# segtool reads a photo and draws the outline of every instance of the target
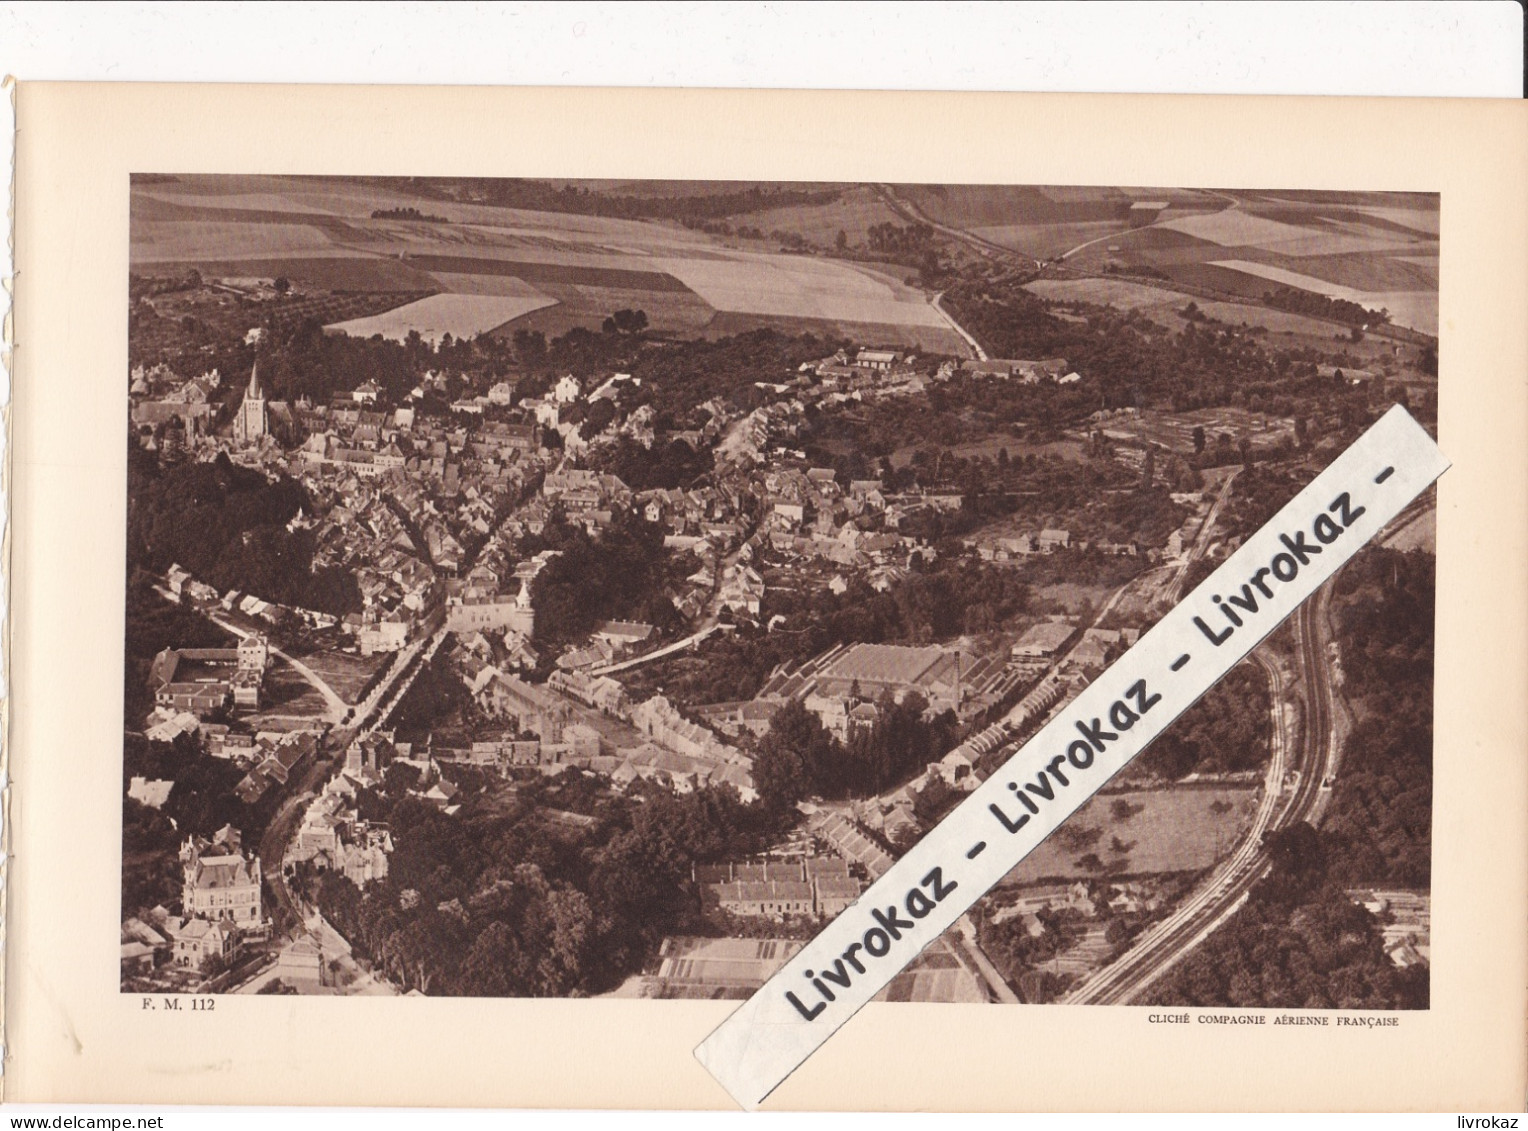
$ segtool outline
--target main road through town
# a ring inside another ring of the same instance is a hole
[[[330,731],[323,740],[322,751],[307,768],[267,826],[260,843],[260,855],[263,873],[293,937],[301,934],[305,915],[286,881],[283,864],[287,848],[295,834],[307,803],[313,799],[353,739],[381,724],[413,679],[438,649],[446,634],[443,627],[428,637],[420,636],[400,654],[384,677],[356,708],[348,725]]]

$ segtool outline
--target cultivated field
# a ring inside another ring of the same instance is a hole
[[[529,298],[546,298],[545,293],[517,276],[500,274],[463,273],[432,271],[431,275],[444,289],[446,293],[457,295],[475,295]]]
[[[1215,266],[1246,273],[1280,284],[1356,302],[1371,310],[1388,309],[1393,323],[1436,335],[1438,328],[1437,297],[1436,292],[1419,290],[1387,292],[1362,291],[1332,283],[1326,280],[1268,265],[1237,260],[1215,262]]]
[[[846,191],[837,199],[824,205],[801,205],[749,214],[738,222],[768,234],[777,231],[791,232],[823,248],[834,248],[838,232],[843,231],[850,247],[868,244],[868,228],[883,223],[904,224],[903,219],[888,207],[877,193],[870,187],[857,187]]]
[[[839,262],[799,256],[772,256],[756,253],[743,253],[726,260],[659,259],[654,264],[677,278],[719,311],[786,317],[801,317],[925,326],[945,326],[943,319],[919,294],[890,280]]]
[[[1118,237],[1131,238],[1150,222],[1224,208],[1226,200],[1211,193],[1169,188],[1125,188],[1082,186],[898,186],[898,195],[916,205],[932,220],[965,229],[988,240],[1038,258],[1055,258],[1093,239],[1111,243]],[[1150,206],[1165,203],[1165,210]]]
[[[1361,236],[1352,230],[1353,226],[1336,224],[1296,225],[1260,216],[1242,209],[1227,209],[1220,212],[1182,217],[1162,222],[1160,226],[1226,247],[1253,247],[1290,256],[1412,250],[1426,239],[1420,235],[1410,239],[1377,234]]]
[[[331,240],[315,226],[298,223],[265,223],[257,225],[243,222],[146,220],[134,223],[132,243],[134,258],[139,261],[188,258],[215,247],[221,257],[268,256],[277,253],[310,252],[328,252],[332,250]]]
[[[1129,230],[1116,219],[1073,223],[986,225],[970,228],[973,233],[996,244],[1042,259],[1058,257],[1087,241],[1112,235],[1127,236]]]
[[[521,329],[539,331],[550,337],[563,334],[575,326],[596,330],[612,312],[622,309],[640,309],[647,315],[650,328],[657,333],[685,336],[711,333],[717,316],[713,308],[691,292],[645,292],[629,289],[540,284],[537,288],[557,300],[554,304],[524,315],[497,329],[494,333],[507,335]]]
[[[619,308],[643,309],[657,333],[716,336],[761,327],[850,335],[862,341],[956,354],[968,352],[921,292],[893,275],[834,258],[751,249],[672,223],[532,211],[408,195],[403,184],[366,184],[330,178],[140,177],[132,190],[132,265],[139,273],[179,274],[194,266],[206,276],[284,277],[313,289],[441,294],[345,330],[401,337],[412,328],[427,336],[525,328],[556,334],[575,326],[595,328]],[[1069,252],[1068,268],[1101,274],[1108,264],[1161,271],[1175,283],[1259,302],[1270,286],[1289,285],[1390,310],[1396,324],[1436,333],[1437,217],[1434,198],[1370,193],[1228,193],[1151,187],[899,186],[896,193],[932,218],[1043,259]],[[865,243],[870,225],[899,220],[870,186],[857,186],[828,204],[785,207],[728,217],[732,225],[794,232],[826,248],[842,229],[852,246]],[[1149,311],[1163,321],[1177,316],[1173,292],[1112,279],[1041,281],[1036,293]],[[1279,332],[1329,338],[1319,322],[1271,324],[1249,314],[1237,319]],[[373,210],[408,208],[448,222],[372,217]],[[640,196],[639,182],[622,182],[621,193]],[[674,194],[673,186],[653,185],[653,195]]]
[[[425,340],[436,342],[448,334],[455,338],[469,338],[508,323],[521,315],[550,304],[555,300],[544,297],[512,296],[474,294],[437,294],[373,316],[333,324],[325,328],[363,338],[379,334],[386,338],[402,341],[414,330]]]
[[[1163,201],[1174,210],[1221,209],[1226,199],[1205,191],[1164,188],[1121,188],[1100,186],[938,185],[898,185],[897,195],[914,203],[930,218],[953,226],[971,228],[986,225],[1039,224],[1077,224],[1113,220],[1123,228],[1131,221],[1131,206],[1139,201]]]
[[[1112,306],[1122,309],[1152,309],[1162,307],[1178,310],[1186,306],[1185,296],[1166,289],[1119,279],[1103,278],[1079,279],[1041,279],[1027,284],[1025,288],[1045,299],[1061,302],[1080,302]]]
[[[1260,301],[1273,286],[1282,285],[1389,310],[1396,325],[1437,334],[1437,198],[1423,194],[1203,192],[1177,189],[1053,188],[982,186],[905,186],[897,191],[937,221],[965,228],[986,239],[1047,260],[1064,255],[1071,271],[1102,275],[1111,269],[1156,271],[1166,276],[1164,282]],[[1118,279],[1041,280],[1031,288],[1047,297],[1102,303],[1164,315],[1171,300]],[[1274,324],[1249,316],[1225,320],[1266,326],[1272,331],[1330,339],[1319,320]]]
[[[619,308],[643,309],[657,332],[717,334],[717,313],[754,325],[803,326],[838,332],[850,325],[863,340],[966,352],[923,294],[893,278],[840,260],[739,249],[676,224],[522,210],[408,195],[401,185],[374,185],[327,178],[197,176],[140,178],[133,185],[131,263],[138,273],[172,275],[194,267],[207,276],[286,277],[298,286],[365,291],[442,292],[371,319],[335,324],[344,332],[402,338],[411,329],[429,338],[525,327],[560,333],[576,325],[596,328]],[[828,206],[777,209],[730,218],[733,224],[798,231],[831,243],[841,227],[858,243],[870,224],[895,219],[869,188],[858,188]],[[372,217],[372,211],[407,207],[448,222]]]
[[[1440,213],[1434,209],[1387,207],[1367,207],[1359,210],[1364,213],[1435,237],[1440,234]]]
[[[1095,796],[1003,879],[1005,883],[1031,883],[1049,879],[1073,879],[1099,875],[1077,862],[1089,852],[1097,856],[1111,874],[1132,875],[1198,871],[1209,867],[1233,849],[1250,826],[1259,792],[1251,788],[1178,788]],[[1140,810],[1122,822],[1110,815],[1110,805],[1121,797]],[[1065,829],[1101,834],[1090,847],[1082,847]],[[1125,853],[1115,852],[1110,842],[1115,836],[1129,849]]]

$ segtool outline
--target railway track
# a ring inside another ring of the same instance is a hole
[[[1334,740],[1332,692],[1324,629],[1331,592],[1330,581],[1294,614],[1301,682],[1307,707],[1302,732],[1292,739],[1280,710],[1273,733],[1273,750],[1264,797],[1249,833],[1237,850],[1185,902],[1116,961],[1094,973],[1064,999],[1067,1004],[1129,1004],[1235,913],[1271,865],[1263,843],[1267,835],[1314,817],[1338,753]],[[1251,658],[1268,672],[1274,704],[1283,702],[1282,677],[1277,666],[1256,650]],[[1292,774],[1295,778],[1294,792],[1285,801],[1284,784]]]

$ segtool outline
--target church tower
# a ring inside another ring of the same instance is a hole
[[[237,441],[244,443],[253,443],[268,434],[267,405],[258,381],[258,361],[252,367],[250,382],[245,394],[235,421],[234,434]]]

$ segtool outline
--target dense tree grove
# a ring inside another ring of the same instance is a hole
[[[1219,522],[1226,538],[1249,537],[1261,528],[1299,492],[1311,476],[1303,476],[1255,465],[1240,471],[1233,482],[1226,504],[1222,509]]]
[[[535,635],[537,642],[554,648],[583,640],[601,620],[624,619],[649,623],[660,630],[678,627],[679,617],[667,593],[671,571],[678,569],[664,545],[663,528],[630,511],[621,511],[596,541],[582,529],[550,522],[541,536],[526,540],[521,552],[533,553],[545,548],[559,551],[532,582],[532,600],[536,610]]]
[[[703,446],[698,452],[683,440],[674,439],[666,443],[659,442],[650,449],[623,435],[617,442],[592,454],[588,462],[593,469],[616,475],[634,491],[691,487],[702,477],[710,473],[715,464],[711,448]]]
[[[638,219],[696,220],[738,215],[778,208],[828,204],[838,197],[843,189],[829,186],[779,184],[736,186],[721,181],[702,192],[693,191],[636,193],[613,186],[597,186],[515,178],[408,178],[407,192],[449,200],[457,200],[527,210]],[[390,178],[376,178],[382,185],[390,184]]]
[[[468,689],[453,666],[449,650],[440,650],[413,680],[388,719],[399,741],[424,741],[437,727],[457,713],[469,708],[471,699]]]
[[[1079,911],[1069,908],[1039,910],[1035,916],[1044,930],[1039,935],[1031,935],[1025,917],[1016,914],[997,923],[985,916],[978,918],[979,942],[983,951],[1004,975],[1010,984],[1021,987],[1026,1002],[1041,1003],[1054,1000],[1074,980],[1068,975],[1059,976],[1043,969],[1044,964],[1081,940],[1088,924]]]
[[[872,251],[899,257],[914,257],[921,256],[933,247],[936,239],[936,232],[929,224],[921,222],[904,226],[888,221],[869,225],[866,234],[869,246]]]
[[[1337,583],[1336,617],[1342,642],[1343,695],[1352,703],[1357,720],[1344,745],[1342,766],[1322,828],[1334,877],[1349,885],[1380,883],[1403,887],[1427,887],[1430,882],[1432,794],[1435,557],[1424,553],[1404,553],[1374,546],[1346,566]]]
[[[1251,663],[1245,663],[1233,669],[1202,698],[1167,728],[1140,756],[1131,771],[1154,774],[1173,781],[1194,773],[1223,773],[1257,769],[1267,759],[1269,751],[1271,701],[1267,676]]]
[[[379,386],[391,403],[402,403],[434,358],[430,344],[415,336],[404,344],[377,336],[371,338],[325,333],[317,319],[309,319],[262,345],[259,360],[260,380],[269,398],[292,401],[305,397],[314,403],[325,404],[338,395],[346,394],[367,380]]]
[[[127,557],[129,569],[140,567],[161,574],[174,562],[221,591],[233,589],[255,594],[269,601],[341,614],[360,609],[361,599],[353,575],[339,569],[313,570],[314,538],[310,529],[287,530],[287,525],[299,510],[313,507],[302,485],[284,476],[272,482],[257,470],[235,467],[224,453],[211,463],[190,463],[160,470],[133,445],[129,462]]]
[[[698,340],[642,350],[630,363],[630,373],[642,379],[642,386],[632,404],[651,403],[656,410],[682,420],[697,406],[715,397],[730,397],[744,407],[751,407],[750,400],[758,391],[753,388],[755,382],[783,383],[795,379],[800,364],[831,354],[842,343],[820,339],[811,334],[793,336],[767,328],[710,341]]]
[[[371,219],[401,220],[436,223],[449,223],[448,219],[441,216],[422,213],[419,209],[409,206],[382,209],[374,209],[371,213]]]
[[[1322,850],[1321,835],[1304,823],[1270,836],[1274,868],[1255,888],[1242,909],[1148,991],[1147,1002],[1179,1005],[1319,1009],[1406,1009],[1428,1007],[1428,973],[1425,966],[1397,969],[1384,953],[1377,921],[1366,908],[1353,902],[1329,873],[1330,859]]]
[[[1309,291],[1288,287],[1280,287],[1264,293],[1263,300],[1267,305],[1280,309],[1360,326],[1380,325],[1391,321],[1388,309],[1371,310],[1349,300],[1330,297]]]
[[[874,726],[856,732],[845,746],[826,732],[817,717],[796,701],[785,704],[774,715],[754,761],[753,772],[761,803],[772,812],[785,813],[798,801],[813,795],[828,798],[875,795],[897,785],[954,747],[959,729],[953,712],[946,711],[926,721],[927,701],[913,692],[897,704],[889,691],[876,700],[877,716]]]
[[[506,812],[485,806],[448,817],[408,795],[409,780],[389,774],[382,788],[362,795],[363,812],[390,825],[395,845],[388,879],[361,889],[330,872],[319,880],[318,901],[326,916],[361,953],[401,985],[432,995],[495,996],[581,996],[608,991],[650,962],[662,937],[674,933],[710,933],[692,877],[692,866],[757,852],[776,831],[762,806],[744,806],[730,789],[708,789],[680,797],[659,789],[613,797],[593,779],[571,770],[560,779],[517,782]]]
[[[1150,1002],[1248,1007],[1410,1009],[1429,1005],[1427,967],[1396,968],[1383,952],[1377,919],[1346,894],[1355,887],[1425,887],[1430,883],[1434,560],[1431,555],[1370,547],[1351,562],[1337,580],[1336,616],[1343,642],[1344,692],[1359,719],[1344,744],[1342,763],[1320,831],[1303,824],[1269,836],[1274,871],[1254,887],[1246,905],[1150,991]]]

